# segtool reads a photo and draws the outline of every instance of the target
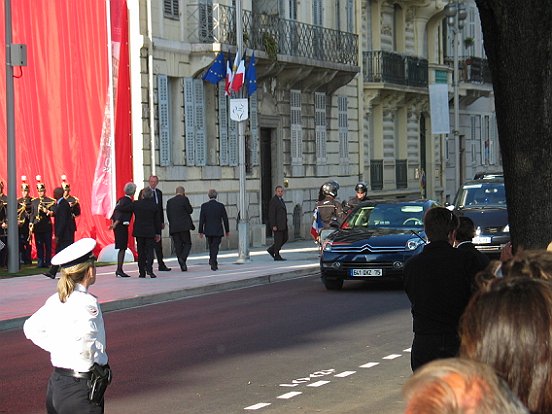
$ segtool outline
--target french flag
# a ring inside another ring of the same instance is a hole
[[[315,208],[314,212],[313,213],[313,220],[312,225],[310,231],[310,233],[313,238],[313,239],[318,240],[320,231],[322,229],[323,225],[319,213],[318,208]]]
[[[230,97],[232,78],[232,70],[230,67],[230,62],[231,61],[227,60],[226,78],[225,85],[225,95]]]
[[[231,87],[232,91],[237,92],[240,90],[244,83],[245,75],[245,63],[243,57],[236,66],[236,61],[235,64],[235,68],[237,65],[237,68],[234,73],[232,78]],[[236,58],[237,60],[237,56],[236,54]]]

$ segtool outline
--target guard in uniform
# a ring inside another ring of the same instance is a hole
[[[81,208],[80,203],[78,198],[70,194],[71,191],[70,184],[68,183],[66,175],[62,175],[61,178],[62,182],[61,187],[64,191],[64,197],[68,202],[70,206],[71,210],[72,218],[75,230],[77,229],[76,222],[76,217],[80,216],[81,212]]]
[[[4,193],[4,185],[3,181],[0,181],[0,267],[7,267],[8,254],[7,241],[7,226],[8,228],[7,219],[7,197]]]
[[[104,392],[111,380],[111,370],[109,369],[103,318],[98,301],[87,289],[96,281],[95,257],[91,254],[97,242],[90,238],[84,238],[74,243],[57,254],[52,259],[52,264],[61,266],[61,277],[58,283],[57,293],[49,297],[44,305],[25,322],[23,328],[25,336],[38,346],[50,353],[51,362],[54,368],[48,382],[46,406],[48,414],[66,414],[87,413],[100,414],[104,412]]]
[[[44,184],[41,180],[41,175],[36,175],[38,196],[32,200],[32,211],[30,228],[34,236],[38,260],[37,267],[43,267],[48,268],[50,265],[52,246],[52,224],[51,217],[53,214],[53,208],[56,201],[52,198],[46,196],[46,188]]]
[[[17,199],[18,205],[18,218],[19,242],[20,262],[23,264],[31,264],[32,260],[29,227],[32,210],[32,199],[29,194],[30,190],[30,187],[26,180],[28,179],[25,175],[20,178],[22,182],[21,187],[21,197]]]
[[[341,223],[343,214],[342,205],[336,200],[339,184],[334,181],[330,181],[323,184],[321,188],[321,192],[324,197],[323,199],[317,202],[316,207],[318,211],[318,215],[322,224],[322,228],[319,233],[319,240],[321,245],[324,239],[337,228],[338,228]]]

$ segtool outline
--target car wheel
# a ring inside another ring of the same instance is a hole
[[[339,290],[342,288],[343,284],[343,280],[341,279],[329,279],[323,278],[322,280],[327,290]]]

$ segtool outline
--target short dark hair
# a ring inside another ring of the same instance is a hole
[[[464,241],[471,241],[475,235],[475,224],[470,218],[462,216],[463,217],[459,217],[459,225],[456,232],[456,240],[461,242]]]
[[[448,240],[450,233],[458,228],[458,219],[454,213],[446,208],[442,207],[433,207],[426,212],[424,218],[424,228],[429,241]]]

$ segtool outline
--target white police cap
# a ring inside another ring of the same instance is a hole
[[[94,257],[92,252],[96,245],[96,240],[89,238],[83,238],[73,243],[55,255],[51,260],[51,265],[58,265],[62,267],[69,267],[86,261]]]

